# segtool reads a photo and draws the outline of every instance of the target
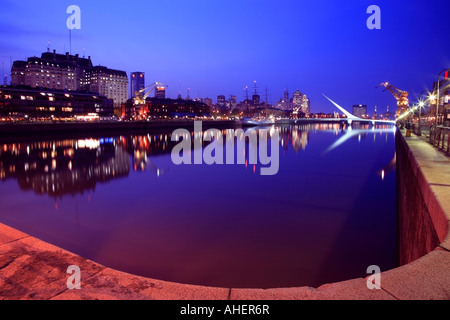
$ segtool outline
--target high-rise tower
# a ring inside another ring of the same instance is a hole
[[[130,82],[131,90],[130,94],[131,98],[137,97],[136,96],[136,91],[138,91],[145,88],[145,73],[141,72],[135,72],[131,73],[131,80]]]

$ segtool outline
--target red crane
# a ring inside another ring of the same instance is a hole
[[[393,96],[394,96],[397,101],[397,117],[401,114],[406,111],[409,103],[408,94],[410,94],[406,91],[401,90],[397,88],[388,82],[384,82],[379,85],[376,88],[384,86],[385,88],[383,91],[389,90]]]

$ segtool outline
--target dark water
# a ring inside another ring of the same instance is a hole
[[[337,125],[314,125],[272,127],[279,133],[279,170],[276,175],[260,176],[259,165],[174,165],[170,153],[174,145],[170,133],[75,139],[50,139],[30,141],[0,142],[0,221],[32,235],[107,266],[131,273],[159,279],[184,283],[226,287],[263,287],[318,286],[325,283],[367,276],[368,265],[378,265],[382,271],[396,266],[396,190],[394,128],[355,128],[345,131]]]

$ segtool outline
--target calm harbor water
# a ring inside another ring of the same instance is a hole
[[[259,173],[260,165],[174,165],[170,153],[174,145],[170,132],[153,132],[148,134],[100,137],[32,139],[0,142],[0,221],[43,240],[115,269],[153,278],[184,283],[225,287],[268,288],[272,287],[317,286],[326,283],[367,276],[367,266],[378,265],[382,271],[396,267],[396,186],[394,129],[390,127],[341,128],[338,124],[309,124],[272,127],[279,133],[279,170],[276,175],[264,176]]]

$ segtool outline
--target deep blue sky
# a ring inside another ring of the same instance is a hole
[[[141,71],[146,72],[146,83],[161,81],[169,85],[168,97],[176,97],[179,91],[185,96],[189,87],[191,97],[212,97],[214,102],[219,94],[234,94],[242,101],[245,85],[251,87],[255,79],[261,93],[266,86],[270,92],[269,100],[272,104],[281,97],[285,88],[292,94],[297,88],[311,98],[311,112],[333,112],[335,108],[321,96],[323,92],[349,110],[353,104],[368,104],[370,114],[375,104],[384,113],[387,104],[393,109],[396,103],[390,94],[374,87],[385,80],[400,88],[409,91],[411,100],[425,88],[430,88],[439,71],[450,66],[450,42],[448,38],[450,18],[450,0],[415,1],[391,0],[354,0],[350,1],[302,0],[194,0],[184,1],[168,0],[60,1],[0,0],[0,59],[4,72],[9,74],[10,59],[19,60],[46,52],[49,40],[52,48],[60,52],[69,51],[69,32],[66,26],[68,5],[75,4],[81,7],[81,30],[72,31],[72,52],[91,56],[94,64],[130,72]],[[370,30],[366,28],[367,7],[374,4],[381,8],[381,30]]]

